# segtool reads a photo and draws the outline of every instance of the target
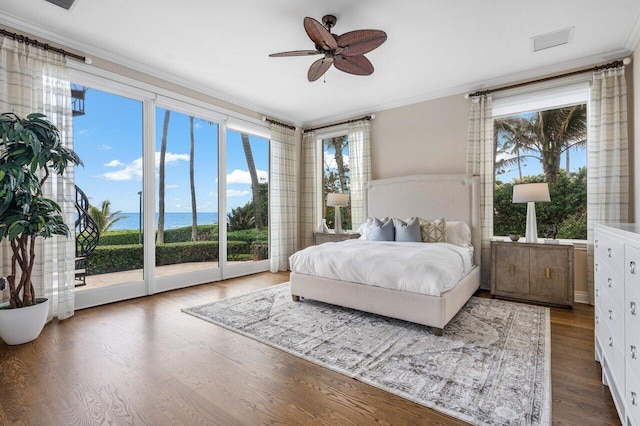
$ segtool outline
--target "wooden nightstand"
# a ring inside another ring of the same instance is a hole
[[[557,306],[572,307],[574,302],[574,296],[573,245],[491,241],[491,293],[494,297],[532,302]]]
[[[337,234],[335,233],[330,233],[314,232],[314,244],[316,245],[321,244],[327,242],[337,242],[346,240],[351,239],[356,239],[360,237],[360,234],[356,232],[350,232]]]

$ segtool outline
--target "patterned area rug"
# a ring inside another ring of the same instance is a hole
[[[529,425],[550,424],[551,417],[550,358],[550,329],[549,310],[545,308],[490,299],[473,297],[446,327],[444,337],[435,336],[429,327],[308,300],[292,302],[289,283],[279,285],[237,297],[222,300],[183,311],[376,387],[468,422],[480,425]]]

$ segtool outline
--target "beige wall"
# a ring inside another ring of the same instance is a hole
[[[375,179],[422,173],[465,173],[467,126],[469,110],[469,101],[464,98],[463,94],[460,94],[380,112],[378,112],[371,125],[371,139],[372,175]]]

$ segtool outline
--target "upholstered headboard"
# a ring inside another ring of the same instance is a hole
[[[464,174],[424,174],[384,179],[372,180],[365,187],[365,206],[364,217],[387,217],[409,218],[415,216],[427,219],[436,219],[443,218],[447,221],[463,221],[470,225],[476,265],[480,265],[481,246],[480,231],[480,211],[479,178]]]

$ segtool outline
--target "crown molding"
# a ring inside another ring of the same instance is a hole
[[[0,10],[0,23],[7,25],[18,31],[23,31],[56,44],[80,51],[84,56],[98,58],[135,71],[148,75],[213,98],[285,122],[292,122],[290,118],[271,110],[263,105],[258,105],[222,92],[215,89],[174,74],[143,64],[136,60],[68,37],[60,33],[39,25],[29,22]],[[293,122],[298,127],[301,123]]]
[[[425,93],[412,97],[402,99],[392,102],[375,105],[345,114],[326,116],[319,119],[304,123],[302,127],[307,128],[348,119],[352,117],[393,109],[429,101],[445,97],[465,94],[471,92],[512,84],[521,81],[531,80],[575,69],[592,66],[600,63],[622,58],[630,55],[631,51],[624,49],[616,50],[547,66],[473,83]]]

